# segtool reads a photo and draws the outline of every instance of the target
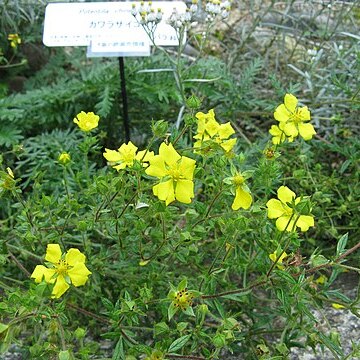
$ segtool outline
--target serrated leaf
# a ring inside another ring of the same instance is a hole
[[[112,356],[112,360],[125,360],[125,355],[124,348],[123,339],[124,338],[120,337],[117,343]]]
[[[168,331],[169,331],[169,327],[165,322],[161,322],[156,324],[155,323],[154,330],[154,335],[156,336]]]
[[[169,347],[168,352],[170,353],[175,352],[184,347],[184,346],[191,336],[191,334],[189,334],[181,337],[173,342]]]
[[[101,301],[104,306],[108,311],[112,311],[114,308],[114,307],[111,301],[105,298],[101,298]]]

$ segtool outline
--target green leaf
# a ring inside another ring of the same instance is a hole
[[[243,302],[247,300],[246,295],[247,295],[252,292],[251,288],[250,290],[246,290],[246,291],[234,294],[231,294],[223,296],[223,298],[239,302]]]
[[[192,307],[190,306],[188,306],[183,312],[188,315],[190,316],[194,316],[195,318],[195,315]]]
[[[297,282],[290,274],[285,271],[278,270],[274,270],[274,273],[276,273],[276,275],[280,277],[284,280],[290,284],[294,284],[293,285],[297,284]]]
[[[172,318],[176,313],[178,309],[173,303],[171,303],[168,308],[168,320],[170,321]]]
[[[105,298],[101,298],[101,301],[104,306],[107,309],[105,310],[111,311],[115,308],[114,307],[111,301]]]
[[[170,346],[168,350],[169,353],[175,352],[180,349],[184,347],[184,346],[191,336],[191,334],[189,334],[181,337],[173,342]]]
[[[343,357],[344,355],[344,354],[340,347],[336,344],[335,344],[331,338],[327,336],[322,333],[317,333],[318,336],[321,342],[327,347],[331,350],[335,352],[339,355]]]
[[[185,289],[187,286],[187,280],[186,278],[184,279],[179,283],[177,287],[177,291],[181,291]]]
[[[348,239],[348,233],[345,233],[339,240],[337,246],[336,255],[338,255],[338,256],[344,253],[345,251],[346,246]]]
[[[8,325],[1,323],[0,324],[0,334],[6,331],[8,331],[6,330],[10,327]]]
[[[120,337],[117,343],[114,351],[112,356],[112,360],[125,360],[125,355],[124,348],[123,339],[124,338]]]
[[[161,322],[154,325],[154,335],[156,336],[168,331],[169,331],[169,327],[165,322]]]

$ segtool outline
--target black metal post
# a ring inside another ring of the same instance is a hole
[[[125,73],[124,62],[124,58],[119,56],[120,81],[122,98],[123,110],[123,121],[125,133],[125,138],[126,142],[130,141],[130,126],[128,112],[127,96],[126,89]]]

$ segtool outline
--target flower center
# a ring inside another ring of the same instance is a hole
[[[66,274],[70,267],[66,261],[64,260],[59,260],[57,264],[56,265],[56,272],[60,275]]]
[[[183,289],[185,290],[179,291],[177,292],[173,301],[174,305],[177,307],[179,307],[183,310],[192,305],[192,303],[193,295],[187,291],[187,288]]]
[[[242,185],[245,181],[244,177],[241,175],[239,174],[233,177],[233,182],[236,187],[238,187]]]
[[[287,204],[283,204],[284,214],[284,215],[288,216],[292,216],[293,212],[293,209],[288,206]]]
[[[130,150],[125,150],[122,155],[123,155],[123,161],[126,163],[132,164],[134,159],[134,153]]]
[[[178,168],[171,168],[170,170],[169,168],[168,174],[173,180],[174,181],[178,181],[183,178],[183,176]]]
[[[302,121],[302,119],[299,109],[296,109],[291,115],[289,120],[295,123],[296,124],[301,123]]]

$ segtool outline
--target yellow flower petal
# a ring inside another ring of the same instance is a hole
[[[297,98],[294,95],[290,94],[286,94],[284,98],[284,104],[285,106],[289,112],[294,113],[296,109],[298,102]]]
[[[186,204],[191,203],[191,200],[194,196],[194,185],[193,181],[189,180],[180,180],[176,182],[175,192],[175,196],[178,201]]]
[[[298,109],[298,114],[301,120],[303,121],[307,121],[311,119],[311,117],[310,112],[307,106],[305,106]]]
[[[231,125],[229,121],[228,123],[222,124],[220,126],[218,132],[220,138],[222,139],[226,139],[230,137],[231,135],[235,133],[235,131]]]
[[[209,119],[205,126],[205,130],[210,136],[211,137],[215,136],[218,132],[220,127],[220,124],[214,119]]]
[[[232,150],[236,143],[237,139],[235,138],[233,139],[231,139],[223,141],[220,145],[226,152],[230,152]]]
[[[276,221],[276,226],[279,231],[286,231],[290,232],[294,230],[294,220],[292,219],[289,224],[290,216],[280,216]]]
[[[297,221],[296,224],[296,226],[300,228],[302,232],[304,232],[308,230],[310,226],[311,227],[314,226],[314,220],[313,216],[307,215],[301,215]]]
[[[127,166],[128,165],[124,162],[122,163],[121,164],[112,166],[112,167],[118,171],[125,169]]]
[[[73,248],[69,249],[65,256],[65,260],[70,266],[74,266],[79,263],[85,263],[86,257],[86,256],[77,249]]]
[[[252,197],[250,193],[246,191],[241,187],[237,187],[235,193],[235,197],[232,205],[232,209],[236,211],[237,210],[241,208],[248,209],[251,205],[252,201]]]
[[[282,203],[286,204],[287,203],[292,202],[293,198],[294,200],[296,196],[297,195],[286,186],[282,186],[278,189],[277,193],[278,197]]]
[[[273,252],[275,253],[269,254],[269,258],[274,262],[275,262],[278,256],[278,252],[277,251]],[[288,256],[286,252],[282,252],[280,257],[278,261],[278,264],[282,264],[283,260]]]
[[[299,123],[298,125],[298,129],[301,137],[305,140],[310,140],[316,133],[316,132],[312,124],[308,123]]]
[[[179,166],[179,170],[182,176],[183,177],[188,180],[192,180],[194,177],[194,173],[196,161],[187,157],[188,156],[183,156],[181,159]]]
[[[154,157],[150,159],[150,165],[145,171],[148,175],[161,178],[167,175],[167,171],[165,165],[164,159],[163,157],[159,155],[155,155]]]
[[[32,274],[31,273],[31,278],[34,278],[36,283],[40,283],[44,276],[45,282],[50,283],[52,283],[56,280],[52,277],[55,273],[55,269],[50,269],[42,265],[37,265],[34,270]]]
[[[68,290],[69,286],[62,275],[59,275],[56,280],[56,282],[52,292],[52,297],[55,298],[59,298]]]
[[[48,244],[46,253],[45,260],[50,262],[54,264],[56,264],[61,258],[62,253],[60,248],[59,244]]]
[[[282,122],[286,122],[290,118],[291,114],[286,108],[284,104],[280,104],[276,109],[274,113],[274,117],[277,121]]]
[[[279,200],[275,199],[270,199],[267,203],[266,205],[268,209],[268,218],[272,219],[277,218],[278,218],[284,214],[285,212],[283,205]]]
[[[121,153],[130,153],[134,155],[134,157],[138,149],[138,147],[134,145],[130,140],[127,144],[122,144],[118,150]]]
[[[91,273],[87,268],[84,263],[77,263],[74,267],[69,270],[68,269],[68,274],[71,280],[71,283],[76,287],[84,285],[88,279],[88,277]]]
[[[343,309],[346,307],[342,305],[337,303],[332,303],[332,307],[336,309]]]
[[[159,149],[159,154],[165,162],[166,164],[171,165],[175,164],[181,157],[174,148],[172,144],[171,143],[168,145],[163,142],[160,146]]]
[[[269,131],[269,133],[273,136],[280,137],[283,133],[283,131],[276,125],[272,125]]]
[[[327,281],[327,277],[323,275],[320,275],[319,278],[318,277],[315,281],[315,283],[319,284],[323,284]]]
[[[284,126],[284,131],[287,136],[289,136],[296,137],[298,134],[298,129],[294,122],[287,122]]]
[[[104,157],[107,161],[112,162],[118,162],[122,160],[122,156],[121,155],[118,151],[114,150],[112,150],[105,148],[105,152],[103,154]]]
[[[148,162],[152,159],[155,157],[153,156],[155,156],[153,151],[142,150],[138,152],[136,156],[136,160],[144,162]]]
[[[175,195],[174,191],[173,180],[171,179],[165,182],[162,182],[158,184],[153,187],[153,191],[154,195],[158,197],[161,201],[166,201],[166,205],[170,204],[171,202],[175,201]]]
[[[183,177],[188,180],[193,180],[193,178],[195,167],[196,161],[192,159],[185,156],[182,156],[181,159],[179,166],[179,168],[178,168],[182,176]]]

